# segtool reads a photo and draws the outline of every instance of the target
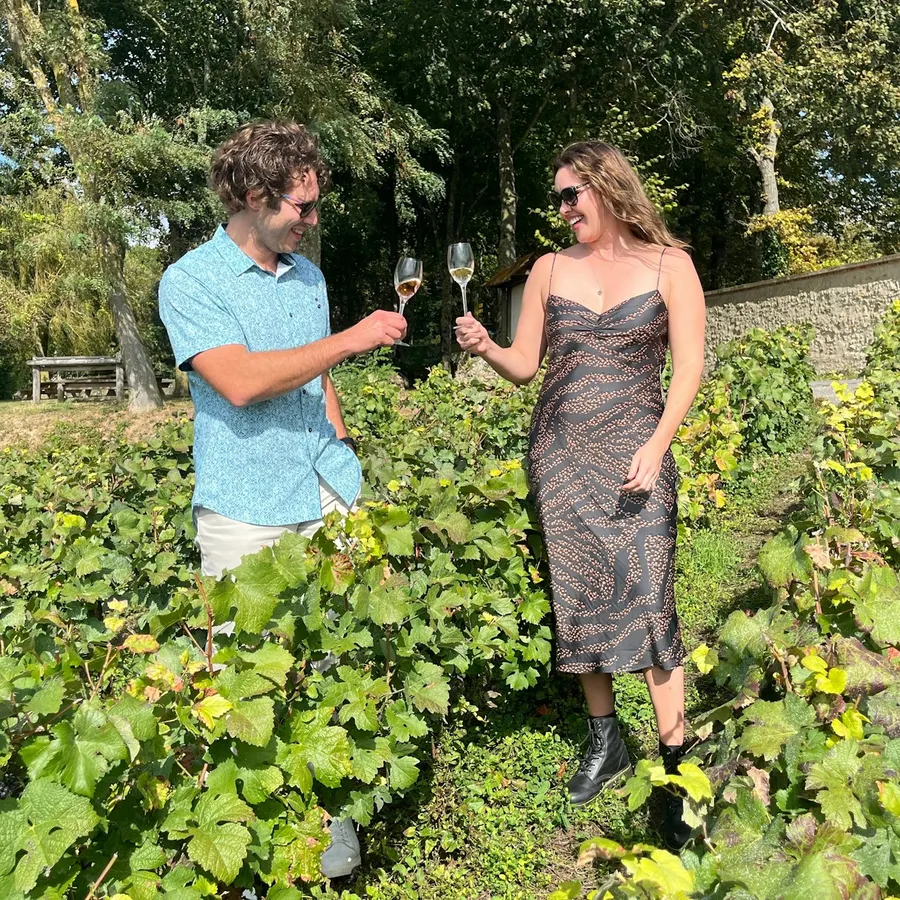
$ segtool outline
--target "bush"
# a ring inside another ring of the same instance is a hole
[[[349,429],[360,438],[367,484],[362,507],[344,519],[333,516],[311,541],[291,536],[249,558],[220,582],[195,576],[191,496],[190,422],[177,420],[143,445],[63,432],[38,451],[0,453],[0,597],[0,719],[0,897],[85,896],[102,874],[103,892],[148,900],[162,892],[190,899],[263,882],[272,898],[297,896],[293,882],[317,881],[327,815],[349,815],[363,823],[415,782],[445,715],[478,708],[492,679],[513,690],[533,686],[548,670],[551,649],[542,548],[521,462],[536,386],[529,388],[456,381],[439,368],[414,389],[406,389],[382,359],[337,371]],[[731,469],[740,427],[764,436],[752,420],[763,407],[748,404],[741,420],[731,399],[732,385],[717,376],[697,414],[681,462],[697,473]],[[778,368],[777,353],[757,365]]]

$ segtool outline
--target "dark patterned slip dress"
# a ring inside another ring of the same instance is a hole
[[[665,453],[658,482],[650,493],[629,494],[621,491],[634,453],[654,434],[664,408],[660,378],[668,347],[668,313],[659,290],[662,253],[655,290],[628,299],[601,313],[552,293],[552,269],[546,312],[548,368],[532,418],[529,453],[529,475],[548,555],[555,624],[557,669],[567,673],[641,671],[653,665],[668,671],[683,664],[685,655],[674,600],[674,560],[677,524],[677,469],[671,450]]]

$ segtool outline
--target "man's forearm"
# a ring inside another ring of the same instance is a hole
[[[193,362],[195,370],[223,396],[236,406],[243,407],[288,393],[312,381],[357,352],[345,332],[330,336],[298,348],[268,351],[249,351],[246,347],[235,345],[215,348],[197,355]]]

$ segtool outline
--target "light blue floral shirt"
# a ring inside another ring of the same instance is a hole
[[[361,486],[361,467],[354,453],[340,441],[327,417],[321,377],[281,396],[240,408],[232,405],[191,368],[191,358],[204,350],[230,344],[242,344],[252,351],[288,349],[308,344],[330,335],[330,317],[324,276],[314,264],[299,254],[283,255],[276,275],[261,268],[235,244],[220,225],[212,239],[186,254],[166,270],[159,288],[160,311],[179,367],[187,371],[195,410],[194,454],[196,481],[193,503],[248,524],[285,525],[314,520],[322,516],[318,475],[350,506]]]

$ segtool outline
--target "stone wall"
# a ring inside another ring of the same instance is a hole
[[[810,322],[816,333],[811,350],[811,361],[818,373],[856,373],[864,363],[864,351],[871,339],[874,326],[892,300],[900,296],[900,254],[873,261],[823,270],[813,273],[707,292],[707,366],[712,361],[714,348],[720,343],[740,336],[753,327],[771,329],[786,323]]]

